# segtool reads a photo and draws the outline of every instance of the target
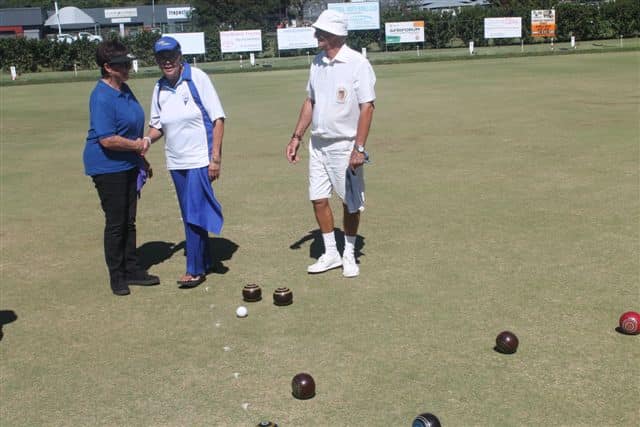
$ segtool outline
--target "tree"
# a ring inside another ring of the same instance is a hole
[[[287,8],[289,16],[293,17],[299,22],[309,21],[309,17],[305,17],[305,11],[311,10],[315,16],[315,12],[320,13],[319,11],[324,10],[328,1],[324,0],[284,0],[284,2],[288,4]]]
[[[487,17],[487,12],[484,8],[474,7],[465,7],[461,9],[456,18],[455,24],[457,36],[466,44],[473,40],[476,46],[486,45],[486,39],[484,39],[484,18]]]
[[[640,8],[640,3],[636,0],[618,0],[615,2],[609,2],[603,5],[601,9],[604,19],[609,22],[614,33],[613,36],[631,36],[640,32]]]
[[[256,28],[273,29],[275,25],[282,17],[283,12],[282,7],[283,3],[282,0],[264,0],[260,1],[250,0],[218,0],[214,1],[202,0],[194,0],[190,3],[195,8],[194,17],[198,25],[204,28],[208,28],[213,27],[226,30]]]

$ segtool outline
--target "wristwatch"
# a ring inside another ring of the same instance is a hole
[[[365,148],[363,145],[356,144],[355,147],[356,151],[359,153],[366,153]]]

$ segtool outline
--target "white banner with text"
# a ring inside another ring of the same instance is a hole
[[[312,27],[294,27],[292,28],[285,28],[277,29],[277,40],[278,50],[314,48],[318,48],[318,44],[317,40],[314,36],[315,29]]]
[[[522,38],[522,30],[521,17],[504,17],[502,18],[484,18],[484,39],[503,38]]]
[[[360,2],[358,3],[328,3],[326,7],[330,10],[335,10],[346,15],[348,20],[348,30],[359,30],[380,29],[380,19],[379,2]]]
[[[424,21],[408,21],[406,22],[391,22],[385,23],[385,41],[387,44],[425,42]]]
[[[221,52],[224,53],[243,52],[262,51],[262,39],[261,30],[244,30],[240,31],[224,31],[220,32],[220,38]]]

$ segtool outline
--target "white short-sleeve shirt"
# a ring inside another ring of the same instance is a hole
[[[330,139],[352,139],[356,136],[361,104],[374,101],[376,76],[368,60],[361,54],[344,44],[335,57],[331,61],[323,51],[315,57],[310,69],[310,75],[307,87],[308,96],[314,103],[311,132],[313,136]]]
[[[162,130],[165,137],[165,149],[167,168],[173,170],[201,168],[210,164],[211,150],[209,142],[212,138],[212,127],[204,118],[189,89],[188,80],[192,80],[196,88],[202,103],[212,122],[220,118],[225,118],[225,114],[216,91],[210,79],[204,72],[185,63],[181,77],[175,87],[171,87],[165,79],[161,79],[155,86],[151,102],[149,126]]]

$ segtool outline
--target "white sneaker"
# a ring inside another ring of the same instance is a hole
[[[343,276],[348,278],[357,277],[359,274],[359,267],[356,262],[355,258],[352,254],[348,254],[342,258],[343,270]]]
[[[320,273],[342,266],[342,260],[338,252],[334,254],[323,254],[317,261],[317,262],[311,265],[307,268],[308,273]]]

